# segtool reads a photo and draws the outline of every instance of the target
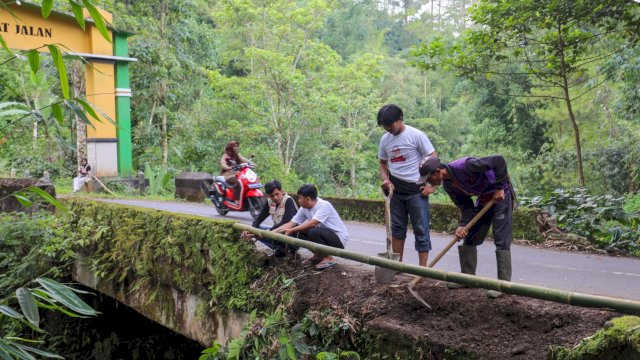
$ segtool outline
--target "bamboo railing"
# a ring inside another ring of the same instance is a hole
[[[248,231],[254,234],[299,247],[306,248],[312,251],[356,261],[423,277],[462,284],[477,288],[500,291],[505,293],[561,303],[578,306],[608,309],[631,315],[640,315],[640,302],[603,296],[585,294],[537,286],[499,280],[459,273],[450,272],[403,263],[374,256],[370,256],[332,247],[326,246],[268,231],[259,229],[240,223],[236,223],[232,226],[241,231]]]

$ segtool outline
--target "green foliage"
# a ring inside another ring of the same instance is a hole
[[[555,215],[560,229],[587,237],[591,241],[598,247],[608,249],[617,249],[637,256],[640,255],[640,212],[627,212],[623,207],[625,198],[608,195],[591,195],[583,188],[576,189],[557,189],[544,195],[531,198],[522,198],[523,202],[528,205],[545,209],[550,215]]]
[[[252,243],[239,241],[239,233],[231,227],[232,222],[97,202],[75,200],[67,202],[73,213],[64,228],[83,255],[91,255],[86,259],[92,271],[102,280],[117,283],[128,282],[134,288],[151,282],[165,284],[186,292],[201,294],[208,292],[212,306],[223,311],[235,309],[244,311],[273,308],[277,302],[283,300],[273,290],[268,282],[255,285],[253,289],[249,286],[260,278],[264,273]]]
[[[592,336],[583,340],[573,348],[553,347],[550,351],[548,358],[556,360],[593,360],[634,359],[640,357],[640,318],[633,316],[625,316],[617,318],[611,320],[609,325]]]
[[[254,358],[263,359],[294,360],[311,356],[315,354],[315,359],[361,359],[356,351],[343,351],[336,347],[339,335],[349,334],[352,338],[355,334],[353,320],[344,314],[326,309],[321,313],[316,311],[307,313],[301,321],[292,325],[284,307],[280,306],[273,313],[267,313],[259,317],[256,311],[252,311],[248,324],[243,330],[240,338],[232,339],[225,347],[218,344],[205,350],[199,360],[211,360],[226,359],[233,360]]]
[[[61,266],[74,258],[74,254],[61,229],[61,219],[46,212],[39,212],[32,215],[28,215],[24,213],[12,213],[0,215],[0,275],[0,298],[9,295],[4,291],[10,291],[45,273],[58,277],[68,269]]]
[[[147,189],[147,193],[151,195],[165,195],[170,194],[175,192],[175,185],[173,173],[165,167],[156,167],[147,164],[144,171],[145,179],[149,179],[149,185]]]
[[[39,308],[61,312],[67,315],[76,317],[85,316],[96,316],[97,312],[84,302],[76,293],[86,293],[45,277],[39,277],[34,280],[39,286],[28,287],[24,286],[17,289],[14,295],[20,305],[21,313],[17,312],[11,307],[7,305],[11,299],[11,297],[0,300],[0,323],[6,318],[38,332],[43,332],[40,326]],[[32,360],[34,355],[50,358],[63,359],[62,357],[50,352],[42,350],[33,346],[35,344],[40,344],[44,342],[37,340],[32,340],[11,334],[7,334],[3,333],[0,339],[0,357],[7,359]]]
[[[76,295],[80,291],[43,276],[62,277],[70,271],[69,263],[74,259],[74,253],[62,227],[62,219],[45,212],[37,212],[33,214],[13,213],[0,215],[0,358],[32,359],[29,354],[52,358],[62,358],[54,354],[40,349],[43,340],[31,340],[33,333],[26,328],[43,334],[39,309],[54,310],[73,317],[95,316],[96,312]]]

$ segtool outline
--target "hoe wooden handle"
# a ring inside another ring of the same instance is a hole
[[[464,228],[468,232],[472,226],[476,224],[479,219],[495,204],[495,199],[491,199],[472,219]],[[461,239],[456,236],[452,241],[448,243],[446,247],[432,260],[428,267],[434,267],[438,262],[450,249],[455,244]],[[421,276],[416,276],[411,282],[410,286],[414,286],[421,280]]]

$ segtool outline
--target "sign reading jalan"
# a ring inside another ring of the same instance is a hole
[[[92,19],[86,14],[86,27],[84,31],[77,23],[74,15],[53,11],[47,19],[42,18],[40,6],[22,0],[21,5],[16,2],[8,4],[11,11],[0,11],[0,34],[9,47],[16,50],[27,50],[36,49],[42,52],[49,52],[48,45],[55,44],[63,51],[82,57],[85,61],[85,94],[88,101],[100,110],[99,114],[100,120],[91,119],[92,126],[87,127],[87,158],[96,176],[133,176],[130,115],[130,91],[128,68],[129,62],[136,61],[128,56],[127,37],[133,34],[116,30],[109,25],[109,32],[113,41],[109,41],[103,37],[94,25]],[[99,9],[108,24],[112,22],[112,14]],[[107,118],[101,115],[106,114]]]
[[[0,22],[0,33],[9,33],[10,31],[17,35],[23,35],[50,38],[52,37],[52,28],[43,28],[41,27],[24,25],[7,23],[8,22]]]

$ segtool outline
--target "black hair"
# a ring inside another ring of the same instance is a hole
[[[318,195],[317,188],[312,184],[308,184],[308,183],[303,185],[299,188],[297,192],[297,196],[302,197],[308,197],[314,200],[317,198],[317,193]]]
[[[387,104],[380,108],[378,112],[377,119],[377,124],[380,126],[389,126],[395,122],[399,120],[403,120],[403,113],[400,107],[394,104]]]
[[[269,195],[273,193],[276,189],[278,190],[282,190],[282,186],[280,181],[274,179],[274,180],[271,181],[265,184],[265,186],[264,186],[266,194]]]

